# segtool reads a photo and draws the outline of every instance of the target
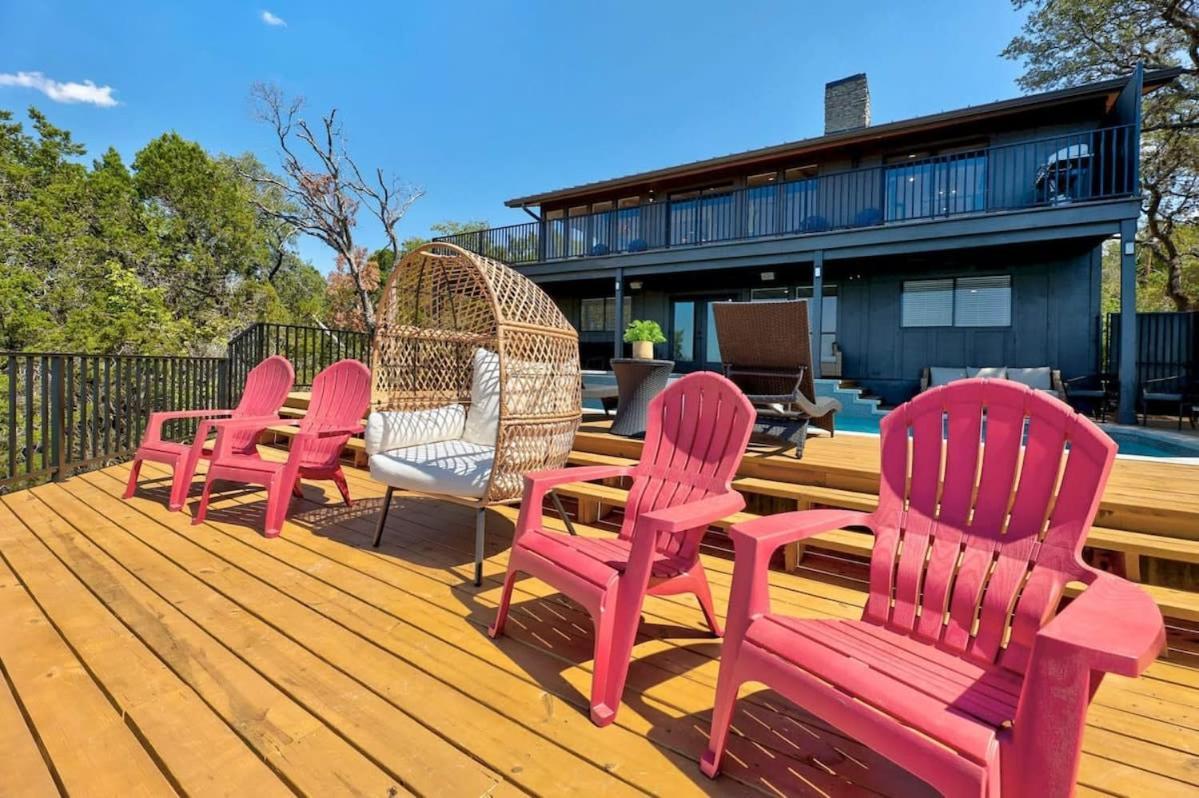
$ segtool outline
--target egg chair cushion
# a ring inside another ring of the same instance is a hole
[[[463,440],[448,440],[417,445],[371,455],[368,461],[369,469],[372,478],[391,487],[422,493],[440,494],[466,498],[482,498],[486,492],[495,457],[494,447],[473,443]]]
[[[457,439],[462,437],[466,421],[466,408],[460,404],[452,404],[430,409],[400,412],[388,411],[371,413],[368,417],[364,435],[366,453],[370,455],[420,444]]]
[[[500,413],[500,363],[498,353],[479,347],[475,352],[472,361],[471,402],[466,414],[464,429],[460,438],[468,442],[493,447],[497,442]]]

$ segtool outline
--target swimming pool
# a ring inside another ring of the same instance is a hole
[[[1152,458],[1181,458],[1192,459],[1199,464],[1199,439],[1171,432],[1101,423],[1101,428],[1116,442],[1119,455]],[[861,434],[878,434],[881,416],[869,417],[838,415],[836,422],[837,431]]]

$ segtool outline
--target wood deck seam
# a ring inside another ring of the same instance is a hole
[[[4,681],[25,724],[60,795],[66,797],[68,793],[62,778],[47,749],[45,743],[32,718],[4,662],[4,658],[0,656],[0,676]],[[4,553],[0,551],[0,559]]]

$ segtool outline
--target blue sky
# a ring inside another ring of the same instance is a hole
[[[128,159],[151,138],[171,129],[215,152],[255,152],[269,167],[278,164],[269,133],[251,117],[248,90],[253,81],[270,81],[307,99],[309,117],[338,106],[355,156],[363,166],[379,166],[427,189],[403,222],[402,235],[424,235],[437,220],[484,219],[497,226],[528,219],[502,202],[514,196],[820,134],[823,84],[855,72],[868,72],[875,122],[890,121],[1015,96],[1019,66],[997,56],[1022,21],[1008,2],[667,2],[341,2],[79,2],[0,0],[0,107],[19,111],[35,103],[97,154],[111,143]],[[333,259],[318,242],[308,241],[301,251],[324,271]],[[364,244],[380,245],[376,229],[363,225]],[[60,101],[81,96],[115,105]],[[20,73],[40,72],[43,79],[13,78]]]

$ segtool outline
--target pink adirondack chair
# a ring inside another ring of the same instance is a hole
[[[345,476],[340,465],[340,455],[350,436],[363,432],[361,421],[370,403],[370,373],[366,366],[356,360],[341,360],[321,371],[314,379],[308,410],[303,418],[284,421],[266,421],[259,419],[221,421],[216,423],[217,436],[198,511],[192,524],[202,523],[205,519],[213,483],[219,479],[266,486],[267,504],[265,515],[265,537],[277,537],[284,522],[292,495],[299,496],[301,478],[333,480],[346,505],[352,504]],[[286,462],[269,461],[260,458],[256,450],[238,452],[233,443],[248,434],[254,437],[269,425],[293,424],[300,429],[292,441]]]
[[[699,542],[710,523],[744,508],[744,499],[729,486],[748,442],[755,416],[752,405],[734,384],[714,373],[700,372],[679,379],[649,403],[645,441],[640,464],[630,467],[582,467],[528,474],[499,609],[490,633],[493,638],[502,634],[517,573],[522,572],[537,577],[579,602],[590,613],[595,627],[595,661],[591,700],[591,720],[600,727],[611,723],[619,706],[645,595],[694,594],[714,635],[722,634],[699,555]],[[542,524],[542,499],[556,485],[609,478],[630,476],[633,480],[621,529],[616,539],[570,536],[547,529]]]
[[[151,414],[146,430],[134,458],[124,497],[128,499],[134,495],[143,461],[148,460],[170,465],[174,471],[168,505],[171,510],[180,510],[186,499],[199,459],[211,457],[212,451],[204,446],[215,422],[224,417],[235,419],[270,418],[272,424],[294,383],[294,370],[291,363],[283,356],[271,356],[255,366],[247,375],[241,400],[235,409],[220,409],[156,412]],[[175,419],[200,419],[193,441],[187,444],[162,440],[162,430],[165,423]],[[228,441],[232,452],[241,454],[254,450],[257,442],[256,433],[245,432],[235,436]]]
[[[880,502],[873,514],[824,509],[773,515],[734,526],[736,562],[709,746],[700,766],[711,777],[719,770],[739,685],[747,681],[763,682],[950,796],[1058,796],[1073,792],[1087,707],[1105,672],[1138,676],[1164,647],[1164,625],[1156,604],[1136,585],[1084,565],[1079,555],[1113,462],[1116,446],[1099,429],[1059,401],[1010,381],[973,379],[937,388],[890,412],[882,423]],[[875,533],[868,600],[861,621],[799,619],[771,611],[767,587],[767,563],[777,546],[843,526],[863,526]],[[1073,580],[1089,586],[1060,613],[1055,613],[1065,585]]]

